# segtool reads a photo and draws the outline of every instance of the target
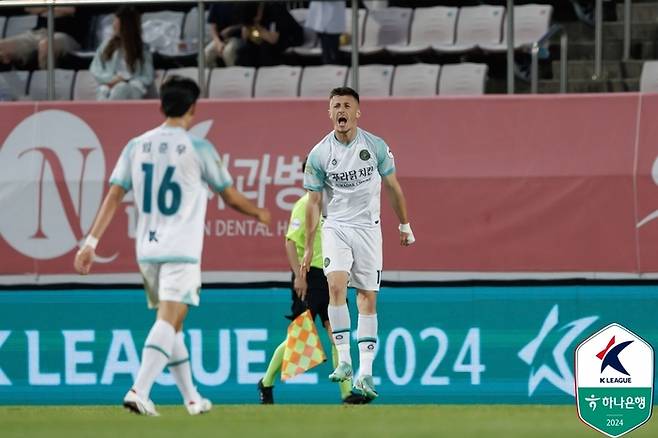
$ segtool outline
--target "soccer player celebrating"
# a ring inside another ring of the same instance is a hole
[[[330,298],[328,313],[333,337],[339,356],[339,364],[328,379],[338,382],[352,378],[352,367],[350,351],[350,336],[351,324],[346,298],[348,284],[357,289],[357,304],[358,310],[357,339],[360,363],[360,374],[354,382],[354,391],[372,399],[378,396],[372,377],[372,368],[377,340],[377,318],[376,301],[382,273],[382,240],[380,224],[380,193],[382,180],[392,206],[399,220],[400,244],[406,247],[415,241],[409,222],[404,195],[396,178],[393,154],[382,139],[357,127],[360,112],[358,92],[348,87],[342,87],[331,90],[329,101],[329,116],[333,123],[333,131],[323,138],[310,152],[304,176],[304,186],[309,192],[306,214],[305,252],[300,268],[300,276],[304,277],[309,270],[314,254],[313,243],[321,212],[325,218],[321,233],[324,271],[328,279]]]
[[[125,194],[133,189],[138,215],[136,238],[136,256],[144,282],[149,308],[157,308],[156,320],[145,341],[140,368],[133,386],[124,397],[123,405],[135,413],[154,416],[158,414],[149,396],[154,381],[167,364],[180,391],[189,415],[197,415],[211,410],[211,402],[200,395],[193,384],[188,351],[184,342],[182,327],[190,305],[198,306],[201,283],[200,261],[202,250],[208,187],[221,196],[227,205],[266,224],[270,221],[270,212],[256,207],[232,186],[232,179],[212,144],[205,140],[194,137],[187,132],[193,120],[200,89],[193,80],[170,75],[160,88],[161,110],[166,118],[164,124],[131,140],[124,149],[110,178],[110,187],[90,232],[75,258],[74,266],[79,273],[86,274],[90,271],[98,242],[109,224]]]
[[[285,248],[288,261],[292,271],[292,315],[286,317],[293,321],[308,308],[313,319],[318,315],[327,332],[331,337],[331,329],[327,312],[329,301],[329,291],[327,281],[322,269],[321,234],[317,232],[313,243],[314,253],[310,268],[304,277],[300,276],[300,262],[304,254],[306,208],[309,196],[308,192],[293,204],[289,225],[286,235]],[[281,368],[285,349],[287,342],[286,338],[275,350],[263,378],[259,380],[258,385],[259,396],[261,404],[274,404],[273,392],[275,379]],[[344,404],[363,404],[368,403],[370,399],[351,392],[351,378],[339,383],[341,398]],[[338,357],[336,349],[332,344],[332,359],[335,368],[338,364]],[[305,169],[306,160],[302,164],[302,173]]]

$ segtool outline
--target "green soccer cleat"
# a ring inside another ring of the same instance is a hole
[[[378,394],[375,388],[372,376],[367,375],[363,376],[359,376],[354,383],[353,391],[366,397],[372,400],[378,397]]]
[[[345,362],[340,362],[336,368],[329,376],[329,380],[333,382],[342,382],[347,380],[352,377],[352,366]]]

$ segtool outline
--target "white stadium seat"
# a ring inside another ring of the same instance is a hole
[[[330,65],[324,65],[320,66],[308,66],[304,68],[301,81],[299,97],[323,97],[327,98],[331,89],[345,85],[348,68],[346,66]]]
[[[89,70],[80,70],[76,72],[73,90],[73,100],[80,101],[92,101],[97,99],[97,92],[98,84],[96,80]]]
[[[391,65],[384,65],[372,64],[372,65],[359,66],[359,95],[365,97],[385,97],[390,95],[391,85],[394,67]],[[348,74],[348,84],[352,86],[352,81],[351,68]]]
[[[481,45],[501,43],[501,36],[502,22],[505,8],[501,6],[494,6],[482,5],[478,6],[464,7],[460,8],[456,31],[456,39],[454,44],[434,44],[433,47],[438,53],[459,53],[469,51],[474,49]]]
[[[420,64],[400,65],[396,67],[393,81],[392,92],[392,96],[418,97],[433,96],[437,94],[437,90],[440,66],[435,64]]]
[[[301,75],[301,67],[297,66],[291,66],[279,65],[281,66],[263,67],[259,67],[256,77],[254,91],[254,97],[259,98],[286,98],[297,97]]]
[[[232,66],[234,67],[218,68],[213,69],[209,81],[209,87],[208,92],[209,98],[230,99],[240,99],[251,98],[253,94],[253,90],[255,74],[255,68],[251,67],[244,67]]]
[[[435,6],[437,7],[419,8],[415,9],[414,16],[411,25],[411,33],[410,40],[408,45],[387,45],[386,49],[394,54],[417,53],[431,49],[433,45],[453,45],[455,36],[455,30],[459,9],[456,7]]]
[[[484,94],[488,68],[487,64],[465,63],[459,64],[448,64],[442,66],[439,81],[439,95],[480,95]]]
[[[73,82],[75,71],[71,70],[55,69],[55,84],[55,100],[71,100]],[[29,85],[28,97],[32,100],[48,100],[47,83],[47,70],[37,70],[32,73]]]
[[[410,25],[413,14],[413,10],[409,8],[390,7],[390,8],[371,10],[368,13],[365,25],[363,44],[358,51],[363,54],[371,54],[383,51],[385,46],[392,45],[407,45],[408,43]],[[350,46],[345,48],[349,50]]]
[[[5,26],[5,38],[15,36],[23,33],[27,31],[31,30],[37,25],[38,17],[37,15],[19,15],[17,16],[12,16],[8,17],[7,22]]]
[[[644,61],[640,79],[640,92],[654,93],[658,92],[658,61]]]
[[[516,49],[530,46],[537,41],[548,32],[551,20],[553,8],[549,5],[529,4],[529,5],[514,6],[514,45]],[[507,50],[507,13],[503,25],[503,38],[501,43],[495,44],[479,44],[483,50],[493,52],[503,52]]]

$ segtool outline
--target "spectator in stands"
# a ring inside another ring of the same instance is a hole
[[[306,27],[313,30],[317,33],[320,40],[322,51],[322,59],[324,64],[338,64],[340,35],[345,32],[346,20],[346,3],[343,1],[325,1],[315,0],[310,2],[308,16],[306,20]]]
[[[239,35],[241,39],[237,52],[236,65],[260,67],[276,65],[281,63],[283,52],[289,47],[301,45],[303,41],[303,29],[287,10],[285,5],[280,3],[247,3],[238,5],[238,15],[242,24]]]
[[[122,6],[116,11],[113,23],[113,35],[99,46],[89,69],[99,84],[97,95],[98,100],[109,100],[138,99],[143,98],[154,79],[153,63],[151,54],[141,37],[141,17],[138,11],[132,6]]]
[[[208,21],[211,25],[212,35],[212,41],[206,46],[206,61],[209,67],[222,66],[221,60],[225,66],[235,66],[236,54],[240,41],[240,33],[241,25],[236,15],[237,9],[234,3],[226,2],[211,4],[208,15]]]
[[[0,63],[7,64],[12,64],[20,68],[28,68],[36,62],[41,69],[47,68],[48,43],[47,30],[47,7],[27,7],[24,12],[38,16],[37,24],[34,29],[21,34],[0,40]],[[54,7],[54,50],[56,62],[69,52],[80,49],[88,36],[90,19],[84,8],[68,7]]]

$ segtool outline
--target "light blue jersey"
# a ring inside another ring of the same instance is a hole
[[[347,145],[341,143],[336,139],[333,131],[329,134],[313,148],[308,157],[304,179],[304,187],[310,191],[323,191],[323,214],[326,218],[327,223],[355,227],[372,227],[379,226],[380,206],[381,178],[394,172],[395,168],[393,155],[385,142],[380,138],[357,127],[357,133],[353,141]]]
[[[124,149],[110,179],[110,184],[122,186],[126,191],[133,190],[138,214],[136,237],[136,255],[139,263],[189,262],[198,264],[201,258],[208,187],[218,193],[232,185],[232,179],[212,144],[205,140],[193,136],[181,128],[162,125],[130,141]]]

